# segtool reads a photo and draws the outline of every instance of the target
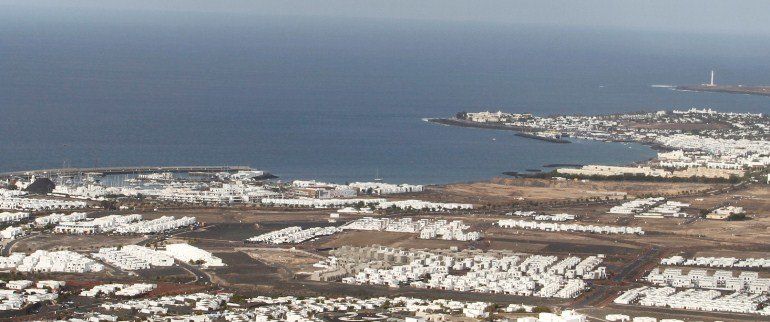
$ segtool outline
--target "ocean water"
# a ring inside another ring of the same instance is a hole
[[[650,86],[656,84],[687,84],[705,82],[709,69],[717,69],[717,83],[770,84],[770,41],[749,36],[691,34],[470,23],[307,18],[187,13],[107,12],[51,12],[0,12],[0,172],[66,166],[177,165],[248,165],[283,177],[338,181],[371,180],[377,173],[389,182],[438,183],[489,179],[506,171],[521,171],[552,163],[595,163],[624,164],[654,157],[654,150],[639,145],[580,141],[572,144],[557,144],[521,138],[507,132],[439,126],[423,122],[421,118],[450,116],[457,112],[492,109],[539,114],[590,114],[697,107],[736,111],[769,112],[770,98],[728,94],[679,92]]]

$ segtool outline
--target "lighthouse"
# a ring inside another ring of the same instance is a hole
[[[710,73],[710,81],[708,85],[709,86],[715,86],[714,79],[714,70],[711,70]]]

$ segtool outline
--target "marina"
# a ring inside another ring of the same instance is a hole
[[[16,321],[328,322],[333,321],[441,322],[751,322],[770,319],[770,87],[730,84],[769,84],[770,2],[702,3],[696,0],[606,3],[552,1],[373,1],[369,0],[177,2],[9,0],[0,5],[0,319]]]
[[[21,178],[28,178],[36,176],[73,176],[94,175],[101,176],[108,175],[131,174],[165,173],[210,173],[248,171],[253,170],[247,166],[161,166],[159,167],[104,167],[82,168],[66,168],[35,170],[8,172],[0,173],[0,178],[14,177]]]

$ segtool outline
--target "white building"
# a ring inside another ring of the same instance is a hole
[[[124,270],[133,270],[148,269],[152,267],[166,267],[174,265],[174,259],[163,252],[154,250],[146,247],[134,245],[127,245],[119,248],[115,247],[106,248],[102,248],[96,253],[92,254],[93,257]]]
[[[205,268],[226,266],[220,258],[214,256],[209,252],[185,243],[180,243],[178,244],[172,244],[166,245],[165,253],[170,256],[180,261],[187,263],[200,263]]]

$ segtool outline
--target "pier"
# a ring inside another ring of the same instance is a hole
[[[17,177],[48,176],[52,175],[61,176],[71,176],[87,174],[100,174],[104,175],[119,174],[135,174],[161,172],[181,173],[194,172],[204,172],[209,173],[226,172],[249,171],[254,169],[247,166],[158,166],[156,167],[104,167],[82,168],[68,168],[48,169],[20,171],[0,173],[0,178]]]

